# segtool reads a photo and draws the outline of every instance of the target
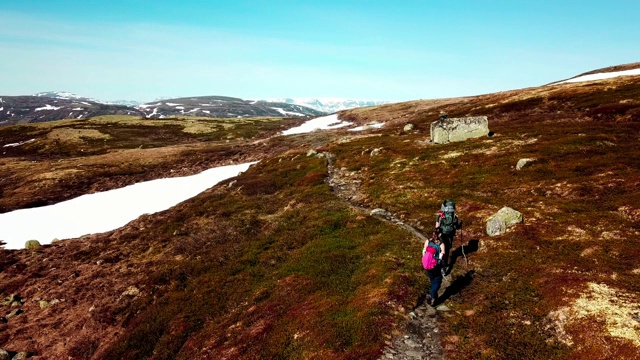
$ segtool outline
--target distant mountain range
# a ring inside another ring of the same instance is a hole
[[[281,103],[301,105],[307,107],[329,114],[344,110],[360,107],[374,106],[387,104],[393,101],[365,100],[342,99],[336,98],[281,98],[279,99],[275,99],[267,100]]]
[[[191,116],[225,118],[260,117],[314,117],[357,107],[378,105],[388,103],[388,101],[371,101],[340,99],[295,99],[291,98],[264,100],[246,100],[238,98],[221,96],[206,96],[165,99],[147,103],[142,103],[131,100],[104,102],[68,92],[51,91],[38,93],[32,96],[0,96],[0,126],[51,121],[63,119],[82,119],[103,115],[131,115],[149,118],[162,118]]]

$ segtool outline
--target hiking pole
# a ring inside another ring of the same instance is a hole
[[[461,226],[460,230],[461,246],[461,248],[462,252],[465,259],[466,265],[468,268],[468,260],[464,251],[463,231]]]

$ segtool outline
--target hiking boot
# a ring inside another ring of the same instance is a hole
[[[432,300],[433,300],[431,296],[428,294],[427,293],[425,300],[426,303],[430,305],[431,305]]]
[[[436,299],[435,298],[431,298],[431,296],[428,303],[431,307],[435,307],[436,303]]]

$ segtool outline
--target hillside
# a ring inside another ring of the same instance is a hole
[[[324,112],[296,104],[290,104],[275,102],[245,100],[237,98],[218,96],[210,96],[170,99],[133,106],[118,104],[107,104],[91,99],[65,92],[47,92],[29,96],[0,96],[0,127],[21,124],[44,122],[67,119],[84,119],[107,115],[132,115],[144,118],[171,118],[182,117],[231,118],[282,117],[302,118],[324,114]]]
[[[260,161],[235,179],[226,181],[168,210],[144,216],[115,231],[52,243],[35,250],[0,251],[0,295],[17,294],[24,300],[2,303],[6,321],[0,321],[0,348],[29,352],[35,359],[267,359],[286,358],[343,359],[409,358],[414,352],[398,353],[396,344],[419,338],[427,346],[415,345],[418,356],[434,358],[539,359],[634,359],[640,357],[640,168],[638,143],[640,136],[640,76],[624,76],[594,81],[558,84],[469,97],[414,101],[343,111],[339,119],[357,124],[384,123],[383,127],[357,132],[341,129],[286,136],[280,133],[305,121],[297,118],[220,119],[196,118],[140,120],[137,116],[111,116],[0,128],[1,212],[54,203],[77,196],[162,177],[189,175],[214,166],[251,161]],[[424,314],[414,311],[428,282],[420,267],[421,241],[398,222],[426,232],[432,229],[437,209],[444,198],[455,198],[465,226],[455,244],[456,263],[442,298],[447,309]],[[429,127],[443,110],[451,117],[488,116],[492,136],[438,146],[429,141]],[[495,238],[485,234],[485,220],[505,205],[522,212],[525,221]],[[372,209],[386,209],[397,222],[370,215]],[[521,158],[536,159],[519,171],[514,167]]]

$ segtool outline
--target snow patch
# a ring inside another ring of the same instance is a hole
[[[617,77],[622,76],[636,75],[640,75],[640,68],[634,69],[621,71],[600,73],[592,74],[585,75],[570,79],[555,83],[551,85],[566,83],[570,83],[599,80]]]
[[[283,131],[282,135],[287,135],[307,133],[317,130],[334,129],[350,125],[353,123],[349,122],[343,122],[339,120],[337,114],[333,114],[326,116],[317,118],[307,121],[301,125],[287,130]]]
[[[155,107],[162,105],[162,104],[163,103],[159,102],[155,104],[143,104],[138,106],[138,108],[145,109],[147,108],[157,106]]]
[[[183,104],[175,103],[165,102],[166,105],[170,106],[174,106],[178,107],[182,105]]]
[[[358,131],[369,130],[375,128],[380,128],[385,124],[383,123],[371,123],[373,124],[369,124],[361,126],[360,126],[350,129],[347,130],[349,131]]]
[[[283,115],[288,115],[304,117],[307,115],[295,112],[287,111],[281,108],[275,107],[271,107],[271,109],[273,109],[277,111]]]
[[[76,111],[80,111],[85,109],[81,107],[77,107],[79,108],[74,108],[71,110]]]
[[[119,228],[142,215],[163,211],[198,194],[222,181],[235,176],[247,170],[254,162],[241,164],[217,167],[192,176],[160,179],[139,183],[118,189],[81,196],[77,198],[49,206],[18,210],[0,215],[0,229],[2,229],[2,239],[6,242],[5,249],[22,249],[27,240],[36,239],[42,244],[49,244],[53,238],[63,239],[75,238],[88,234],[106,232]]]
[[[57,110],[61,108],[62,107],[57,107],[49,105],[50,104],[46,104],[44,105],[46,106],[37,108],[33,111],[51,110]]]
[[[4,145],[3,147],[15,147],[20,146],[25,144],[30,143],[35,141],[35,139],[31,139],[29,140],[17,143],[12,143]]]

